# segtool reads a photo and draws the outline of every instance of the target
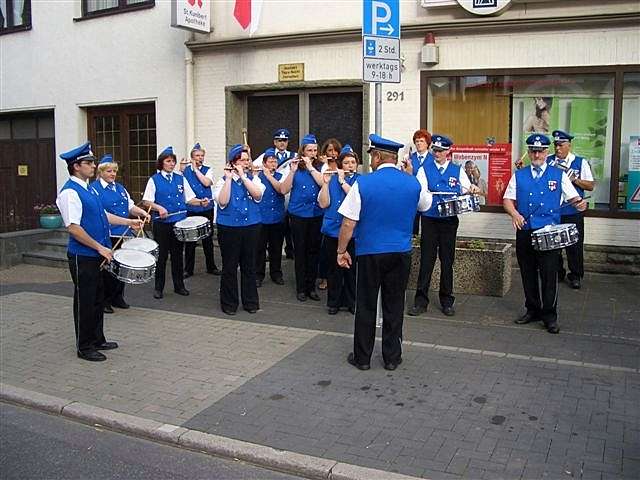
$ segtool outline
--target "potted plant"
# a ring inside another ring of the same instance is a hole
[[[63,224],[62,218],[60,212],[58,208],[55,204],[39,204],[34,206],[34,210],[39,216],[39,223],[42,228],[53,229],[61,227]]]

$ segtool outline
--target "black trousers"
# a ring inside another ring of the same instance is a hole
[[[269,271],[272,279],[281,278],[283,276],[281,264],[282,264],[282,249],[284,238],[284,222],[270,224],[261,224],[257,250],[256,277],[260,280],[264,280],[266,273],[266,253],[268,250],[269,258]]]
[[[159,254],[156,266],[155,279],[155,290],[163,291],[165,284],[165,274],[167,258],[171,255],[171,270],[174,289],[179,289],[184,288],[183,269],[183,257],[184,243],[178,240],[174,234],[173,229],[175,222],[170,223],[154,222],[153,227],[154,240],[159,244]]]
[[[285,251],[287,255],[293,255],[294,249],[290,221],[290,215],[287,213],[285,213],[284,222],[284,231]]]
[[[414,305],[420,307],[426,307],[429,303],[428,293],[432,275],[436,260],[439,256],[441,272],[440,276],[439,297],[442,308],[454,305],[455,298],[453,294],[453,268],[455,257],[456,238],[459,221],[457,216],[451,217],[437,218],[422,216],[421,221],[421,260]]]
[[[532,230],[517,230],[516,235],[516,253],[521,275],[525,296],[525,306],[528,312],[540,317],[546,325],[557,322],[557,304],[558,286],[557,273],[559,261],[560,250],[540,251],[535,250],[531,243],[531,236]]]
[[[241,274],[241,294],[242,304],[245,309],[259,309],[259,300],[256,282],[256,250],[260,228],[260,224],[241,227],[233,227],[217,225],[218,237],[222,259],[222,273],[220,285],[220,299],[221,307],[226,310],[236,311],[239,303],[237,270],[239,265]]]
[[[124,300],[123,295],[124,293],[125,283],[119,280],[111,274],[104,268],[101,272],[103,278],[104,292],[104,305],[110,305],[120,300]],[[111,236],[111,242],[114,246],[119,242],[119,237],[115,237]],[[119,250],[121,244],[117,247]]]
[[[382,336],[382,355],[385,363],[396,363],[400,360],[402,353],[402,336],[405,294],[406,287],[410,271],[411,259],[411,253],[386,253],[382,254],[359,256],[357,260],[357,285],[354,342],[354,351],[355,361],[360,364],[369,364],[375,341],[378,290],[381,288],[382,310],[383,315]]]
[[[203,251],[204,253],[207,272],[211,272],[216,268],[214,256],[213,237],[212,235],[203,239],[202,240]],[[184,266],[185,272],[193,275],[194,271],[196,242],[185,242],[185,262]],[[201,216],[207,218],[213,227],[213,209],[202,212],[188,212],[186,216]]]
[[[318,267],[317,278],[322,279],[328,279],[328,257],[326,245],[326,236],[322,234],[321,239],[320,251],[318,258]]]
[[[576,224],[579,234],[579,238],[576,244],[564,248],[566,254],[569,273],[568,276],[569,280],[578,280],[584,277],[584,264],[583,255],[584,233],[584,218],[583,213],[576,213],[576,214],[561,216],[561,223],[572,223]],[[564,278],[565,272],[563,261],[562,251],[560,251],[559,260],[559,275]]]
[[[296,289],[297,293],[303,293],[307,294],[315,290],[315,283],[318,266],[318,259],[320,248],[322,233],[321,235],[322,216],[306,218],[293,215],[290,215],[290,222],[294,247],[294,257],[296,284]]]
[[[356,266],[354,265],[350,268],[342,268],[337,263],[337,254],[338,238],[324,236],[324,245],[327,257],[327,306],[337,308],[344,307],[351,308],[355,307],[356,287]],[[355,253],[355,246],[353,238],[349,243],[347,249],[352,259],[356,260]]]
[[[73,312],[77,351],[83,353],[95,350],[97,346],[105,342],[103,330],[103,303],[104,297],[103,278],[100,266],[104,257],[91,257],[68,254],[69,269],[74,286],[74,297]]]

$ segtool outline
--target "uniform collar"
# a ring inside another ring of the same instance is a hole
[[[110,184],[103,179],[101,177],[99,180],[101,185],[103,189],[105,189],[109,186],[112,184]],[[113,185],[115,186],[115,181]]]
[[[565,159],[559,159],[556,155],[556,161],[561,164],[567,166],[571,164],[575,158],[575,154],[574,153],[570,151]]]
[[[450,160],[446,160],[444,164],[440,164],[435,160],[435,156],[433,161],[436,167],[436,169],[444,168],[445,171],[448,167],[450,162]]]
[[[540,174],[542,175],[545,171],[547,167],[547,162],[542,162],[544,163],[540,166],[541,170]],[[533,172],[535,172],[533,164],[530,165],[530,170],[533,176],[535,173]]]
[[[381,163],[377,168],[377,170],[382,170],[380,169],[388,168],[392,167],[397,168],[397,166],[395,164],[391,163]]]
[[[82,180],[75,176],[71,176],[69,180],[73,181],[84,188],[86,190],[88,190],[88,182],[86,182]]]

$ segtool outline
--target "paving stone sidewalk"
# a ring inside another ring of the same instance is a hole
[[[433,478],[640,478],[640,376],[637,369],[640,340],[631,316],[639,304],[631,300],[631,288],[605,291],[631,323],[615,335],[582,331],[552,336],[536,328],[512,328],[509,323],[496,320],[478,324],[472,316],[460,314],[453,323],[434,314],[408,323],[403,367],[391,374],[382,369],[378,352],[370,372],[358,372],[343,361],[351,345],[351,318],[329,319],[321,307],[288,303],[286,292],[262,290],[264,312],[227,319],[217,318],[213,299],[191,287],[195,294],[209,299],[206,311],[195,314],[178,313],[171,302],[151,308],[133,308],[107,317],[107,335],[122,344],[103,364],[91,364],[75,359],[69,285],[62,275],[43,269],[37,278],[27,268],[1,273],[0,382],[148,418],[252,442],[364,466]],[[205,309],[191,298],[180,307],[183,312]],[[616,312],[603,312],[599,322],[609,324],[619,321]],[[484,299],[468,296],[463,303]]]

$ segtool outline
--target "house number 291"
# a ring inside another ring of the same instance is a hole
[[[402,91],[388,91],[387,94],[387,101],[394,102],[400,101],[404,101],[404,92]]]

